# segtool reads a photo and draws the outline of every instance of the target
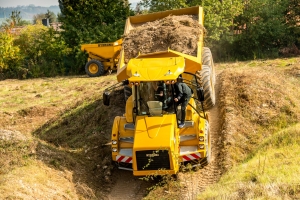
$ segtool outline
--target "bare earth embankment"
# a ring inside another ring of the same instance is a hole
[[[118,189],[120,177],[125,176],[124,183],[133,184],[132,187],[126,187],[127,196],[123,199],[141,199],[146,192],[149,182],[144,182],[136,178],[130,178],[130,173],[125,174],[113,168],[110,161],[110,147],[103,145],[110,141],[110,132],[114,116],[123,114],[124,110],[123,92],[119,89],[112,98],[111,107],[102,106],[102,93],[103,89],[116,83],[115,74],[98,78],[76,77],[67,77],[26,80],[6,80],[0,82],[0,199],[115,199],[121,196]],[[213,160],[208,166],[191,173],[180,173],[178,181],[173,181],[163,186],[155,187],[146,198],[151,199],[163,198],[168,199],[219,199],[223,197],[229,199],[278,198],[295,199],[299,198],[299,167],[299,132],[300,110],[300,58],[216,64],[218,75],[216,88],[218,100],[216,107],[210,111],[210,121],[213,138],[212,142]],[[208,187],[215,183],[211,189]]]

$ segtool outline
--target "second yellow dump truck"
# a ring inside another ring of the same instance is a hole
[[[103,75],[106,71],[110,72],[117,69],[117,64],[119,60],[119,56],[122,42],[122,39],[116,40],[118,41],[108,43],[86,44],[81,45],[81,51],[87,52],[88,54],[88,61],[85,66],[85,70],[87,74],[91,77],[97,77]]]
[[[193,56],[169,49],[162,52],[153,52],[144,54],[140,54],[136,57],[131,59],[126,63],[124,57],[124,51],[127,46],[123,46],[121,50],[117,76],[119,82],[124,84],[129,96],[127,100],[124,115],[115,117],[112,130],[111,139],[112,160],[116,162],[120,169],[129,170],[133,170],[133,175],[138,176],[172,174],[176,174],[182,165],[189,163],[195,166],[210,162],[211,156],[211,139],[209,125],[208,114],[204,110],[208,109],[215,104],[215,95],[214,88],[215,78],[213,60],[209,48],[203,47],[203,34],[200,34],[197,46],[197,55]],[[198,6],[183,9],[173,10],[129,17],[126,23],[124,35],[146,23],[164,18],[171,15],[195,15],[199,24],[203,26],[203,8]],[[175,106],[174,101],[174,86],[180,74],[185,82],[194,90],[194,96],[190,99],[189,104],[186,110],[185,125],[182,129],[178,127],[179,112],[180,108]],[[110,92],[108,88],[103,94],[103,101],[105,105],[109,105]],[[162,88],[163,94],[159,99],[156,89],[159,84]],[[173,102],[172,106],[166,105]]]

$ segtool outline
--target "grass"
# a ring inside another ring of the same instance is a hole
[[[296,199],[300,197],[300,176],[299,178],[300,170],[299,166],[300,162],[300,157],[298,156],[300,153],[300,124],[298,124],[274,134],[255,149],[255,153],[248,159],[230,170],[229,172],[224,175],[218,183],[210,187],[197,198],[202,199],[284,199],[288,198],[292,199]]]
[[[107,174],[111,174],[110,155],[110,149],[101,145],[109,142],[112,122],[116,115],[122,115],[124,111],[123,93],[120,89],[111,99],[111,107],[107,108],[102,105],[102,91],[109,86],[116,83],[115,74],[98,78],[76,77],[62,77],[26,80],[6,80],[0,82],[0,199],[29,199],[33,197],[41,199],[104,199],[107,195],[107,191],[113,184]],[[222,123],[222,153],[223,159],[219,161],[220,165],[225,172],[220,181],[202,193],[199,199],[266,199],[299,198],[300,189],[299,182],[299,153],[300,89],[299,69],[300,58],[290,58],[288,59],[260,60],[246,62],[226,63],[215,64],[218,69],[221,89],[219,105],[221,112],[220,116]],[[174,181],[169,177],[165,177],[163,184],[154,186],[146,199],[181,199],[182,182]],[[194,193],[194,189],[186,188],[190,193]]]
[[[71,199],[101,199],[110,183],[103,179],[106,173],[111,173],[109,148],[100,146],[110,140],[110,126],[115,115],[121,115],[121,109],[117,109],[123,104],[115,105],[121,97],[117,96],[111,103],[117,108],[112,110],[102,105],[102,90],[116,83],[116,77],[113,75],[96,78],[89,78],[84,76],[76,77],[68,77],[46,78],[26,80],[6,80],[0,82],[0,184],[0,199],[29,199],[33,197],[37,198],[58,199],[62,198]],[[109,165],[105,170],[95,166]]]
[[[225,63],[215,64],[220,73],[218,76],[220,81],[219,107],[222,126],[222,136],[219,142],[224,145],[213,146],[216,148],[222,148],[221,153],[221,158],[217,161],[220,166],[219,172],[224,173],[219,182],[212,185],[199,195],[197,199],[298,199],[300,194],[299,177],[299,137],[300,107],[300,72],[297,67],[300,63],[300,58],[287,58],[289,59],[258,60],[245,62]],[[175,191],[173,194],[163,194],[165,186],[150,192],[146,199],[180,199]],[[201,171],[204,176],[208,173],[209,167]],[[185,191],[182,182],[179,190]],[[191,193],[198,193],[201,191],[188,191]]]

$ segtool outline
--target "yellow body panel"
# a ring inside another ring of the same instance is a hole
[[[135,139],[137,141],[141,141],[139,142],[135,142],[134,147],[137,150],[151,150],[155,148],[170,148],[172,142],[170,139],[174,138],[174,129],[176,125],[176,119],[175,114],[173,115],[166,115],[157,117],[139,116],[136,118]]]
[[[130,78],[129,77],[129,81],[133,82],[146,81],[172,80],[176,80],[178,76],[184,72],[185,63],[183,57],[170,57],[166,58],[155,58],[131,59],[129,63],[128,64],[127,70],[127,74]]]
[[[170,173],[175,174],[179,170],[178,159],[178,148],[174,148],[178,146],[178,137],[174,130],[177,131],[176,118],[175,114],[171,115],[164,115],[160,117],[137,116],[136,121],[135,136],[134,140],[135,140],[133,147],[134,151],[133,152],[133,175],[144,175],[155,174],[159,172],[162,174],[166,174]],[[169,156],[170,168],[169,170],[148,170],[138,171],[136,164],[136,156],[135,152],[144,150],[165,150],[169,151]]]
[[[92,60],[90,59],[95,59],[101,61],[103,65],[105,70],[107,70],[109,68],[113,69],[115,67],[119,60],[119,55],[121,48],[122,43],[122,39],[117,40],[117,41],[109,43],[87,44],[82,44],[81,47],[81,51],[84,51],[88,53],[89,55],[88,61]]]

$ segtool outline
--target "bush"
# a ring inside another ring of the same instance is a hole
[[[0,79],[2,79],[10,77],[12,72],[17,72],[20,68],[20,63],[22,59],[22,58],[19,47],[13,46],[13,38],[10,34],[6,33],[1,33],[0,31]]]
[[[14,44],[20,48],[20,52],[24,57],[22,64],[23,68],[28,69],[27,77],[37,77],[48,76],[65,75],[65,68],[63,62],[64,58],[71,52],[66,46],[64,42],[60,37],[58,32],[51,28],[48,28],[42,25],[29,25],[21,31],[21,33],[17,39],[15,40]]]

